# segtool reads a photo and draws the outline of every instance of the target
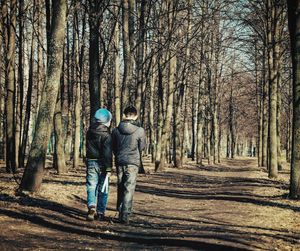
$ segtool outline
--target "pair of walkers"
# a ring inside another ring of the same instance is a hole
[[[129,106],[123,112],[124,118],[116,128],[110,133],[109,129],[112,119],[112,115],[107,109],[103,108],[97,110],[94,116],[95,122],[91,124],[87,132],[86,141],[87,173],[86,179],[87,193],[87,203],[88,209],[87,220],[93,220],[95,219],[104,220],[108,197],[109,178],[111,174],[112,166],[112,153],[114,153],[117,176],[117,209],[119,212],[119,219],[121,223],[128,224],[130,215],[132,211],[132,205],[138,171],[141,163],[141,151],[146,147],[146,138],[144,130],[137,121],[138,116],[135,106]]]

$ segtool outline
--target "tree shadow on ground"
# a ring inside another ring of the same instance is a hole
[[[280,181],[272,180],[261,178],[233,177],[228,177],[210,176],[191,174],[184,174],[172,171],[162,174],[160,173],[152,174],[150,179],[146,177],[138,180],[138,184],[145,184],[161,186],[166,186],[179,189],[183,187],[185,188],[202,189],[206,189],[208,188],[213,189],[221,186],[224,191],[227,188],[233,189],[231,188],[238,185],[240,188],[253,187],[269,187],[281,189],[288,189],[288,184]]]
[[[259,245],[261,238],[266,236],[274,239],[278,239],[292,243],[296,238],[297,233],[285,232],[281,230],[263,228],[252,226],[243,226],[211,219],[207,217],[200,220],[181,217],[174,217],[150,213],[144,210],[135,214],[129,227],[118,224],[101,223],[91,224],[85,221],[85,212],[79,209],[43,199],[30,197],[15,197],[0,193],[0,205],[4,205],[0,210],[0,214],[15,219],[26,221],[51,230],[88,237],[121,242],[123,247],[132,243],[153,247],[187,248],[199,250],[245,250],[262,249]],[[300,208],[282,203],[269,201],[272,197],[252,194],[249,189],[242,191],[244,187],[269,187],[281,189],[285,187],[284,183],[272,180],[248,178],[207,176],[184,174],[173,172],[151,175],[151,180],[146,176],[138,180],[137,191],[143,193],[180,199],[205,200],[223,200],[254,204],[261,206],[272,206],[299,212]],[[87,201],[76,195],[73,195],[76,202],[85,204]],[[258,228],[259,232],[248,234],[249,229],[254,230]],[[34,236],[44,242],[43,234]],[[60,180],[62,185],[69,185]]]
[[[273,197],[267,197],[256,195],[249,193],[243,193],[236,191],[231,192],[213,191],[206,191],[198,192],[180,189],[177,190],[164,188],[154,188],[146,186],[138,185],[137,186],[136,190],[143,193],[160,196],[172,197],[180,199],[206,200],[216,200],[231,201],[236,202],[249,203],[261,206],[268,206],[291,210],[295,212],[300,212],[300,207],[295,206],[277,202],[278,201],[268,201]],[[277,196],[280,198],[283,196]]]
[[[229,245],[209,243],[204,241],[196,240],[191,240],[176,238],[172,236],[167,235],[161,237],[161,234],[157,234],[155,235],[146,233],[144,234],[140,232],[132,231],[126,227],[126,231],[120,231],[116,235],[116,230],[112,233],[107,233],[110,231],[102,231],[105,229],[95,229],[95,226],[91,229],[87,229],[86,227],[71,226],[70,224],[63,224],[59,221],[54,222],[49,219],[42,217],[38,215],[33,215],[23,212],[18,212],[6,209],[0,209],[0,214],[5,215],[12,218],[31,222],[31,223],[54,230],[62,231],[66,233],[82,235],[95,238],[100,238],[105,240],[109,240],[128,243],[128,242],[132,242],[140,244],[151,247],[152,246],[158,246],[178,247],[195,249],[200,250],[247,250],[246,248],[242,248],[234,247]],[[210,235],[201,237],[209,239],[213,238],[213,235]],[[61,208],[62,212],[64,210],[63,205]]]
[[[223,222],[219,220],[212,218],[202,216],[201,219],[192,219],[188,217],[177,217],[158,214],[156,213],[146,212],[136,212],[135,214],[143,217],[144,218],[148,218],[161,219],[161,223],[156,226],[163,230],[166,227],[183,231],[191,229],[195,230],[200,233],[206,230],[211,232],[229,234],[235,234],[244,236],[249,235],[249,230],[262,231],[266,231],[263,235],[277,239],[281,239],[288,242],[292,241],[296,239],[300,239],[300,233],[297,233],[286,230],[270,228],[247,225],[232,224],[227,222]],[[179,224],[183,222],[189,222],[188,225]],[[149,223],[148,226],[150,228],[156,227]],[[257,236],[251,237],[255,239],[255,238],[261,236],[256,232]],[[249,241],[249,236],[247,236],[247,241]],[[298,235],[298,237],[295,236]]]

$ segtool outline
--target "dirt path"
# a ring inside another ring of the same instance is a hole
[[[15,196],[13,190],[17,187],[11,175],[6,174],[4,168],[0,167],[0,250],[47,250],[51,249],[68,250],[103,250],[107,249],[126,250],[261,250],[300,250],[300,201],[291,201],[286,199],[288,191],[288,172],[282,172],[279,180],[269,180],[263,170],[256,168],[254,159],[242,159],[233,161],[224,161],[224,165],[199,167],[191,163],[184,169],[169,169],[163,173],[151,174],[139,176],[134,202],[134,214],[131,219],[131,223],[128,227],[111,221],[101,222],[85,222],[85,215],[85,174],[84,167],[79,171],[60,176],[55,175],[51,170],[45,177],[42,191],[37,195],[26,197]],[[109,202],[109,208],[107,215],[111,218],[115,217],[116,179],[113,176]]]

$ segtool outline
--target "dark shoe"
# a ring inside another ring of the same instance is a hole
[[[104,221],[105,219],[105,214],[103,213],[97,213],[97,219],[100,221]]]
[[[122,214],[121,212],[119,215],[119,221],[121,224],[128,225],[129,223],[129,215],[126,213]]]
[[[96,215],[96,211],[94,207],[91,207],[91,209],[90,207],[87,215],[86,220],[91,221],[93,221],[94,220]]]
[[[119,223],[120,221],[120,223],[125,225],[129,225],[129,219],[128,218],[126,219],[120,219]]]

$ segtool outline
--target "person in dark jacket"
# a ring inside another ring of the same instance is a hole
[[[87,197],[87,203],[88,209],[87,220],[91,221],[97,218],[100,220],[104,220],[105,211],[107,206],[109,177],[112,169],[112,143],[111,136],[109,129],[112,117],[111,113],[107,109],[103,108],[97,110],[94,116],[95,121],[90,126],[87,132],[86,139],[86,143],[87,173],[86,177]]]
[[[129,217],[132,211],[132,204],[136,183],[137,176],[139,168],[142,162],[141,157],[141,152],[146,148],[146,138],[144,129],[140,127],[137,121],[138,116],[136,108],[133,106],[128,106],[124,111],[124,119],[120,123],[117,128],[114,129],[112,133],[112,146],[115,157],[115,159],[117,170],[118,185],[117,194],[117,209],[119,212],[119,219],[121,223],[129,224]]]

